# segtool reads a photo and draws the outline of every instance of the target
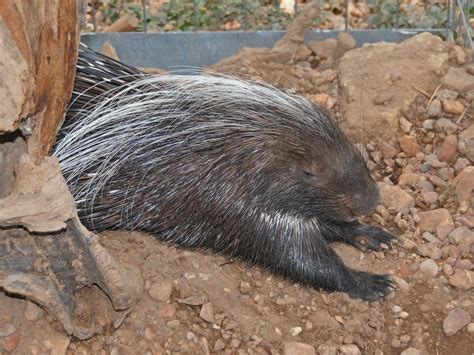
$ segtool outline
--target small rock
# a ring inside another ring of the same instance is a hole
[[[474,323],[469,323],[467,327],[467,332],[472,335],[474,335]]]
[[[448,280],[449,284],[457,288],[464,290],[468,290],[474,287],[474,272],[469,270],[461,270],[459,269],[455,271],[453,275],[448,278]]]
[[[27,301],[27,305],[24,314],[25,319],[31,322],[34,322],[40,319],[44,314],[44,310],[32,302]]]
[[[243,282],[243,280],[240,284],[240,292],[243,294],[249,294],[251,289],[251,285],[247,282]]]
[[[458,245],[462,240],[466,238],[470,238],[474,236],[474,232],[471,232],[468,227],[462,226],[464,227],[459,227],[455,229],[449,234],[448,239],[451,244]]]
[[[424,179],[424,176],[414,173],[404,173],[399,176],[398,185],[398,186],[403,187],[408,185],[409,186],[415,187],[420,180]]]
[[[397,153],[397,151],[392,145],[385,142],[384,142],[382,146],[382,154],[384,159],[392,159]]]
[[[312,96],[312,100],[318,105],[328,110],[332,109],[333,108],[335,104],[335,100],[330,96],[326,94],[317,94]]]
[[[423,211],[419,213],[420,220],[419,225],[420,230],[423,231],[434,232],[438,226],[443,225],[452,225],[453,223],[452,217],[447,209],[437,209],[435,210],[427,211]]]
[[[399,315],[399,316],[401,319],[405,319],[408,318],[409,314],[409,313],[405,311],[401,311]]]
[[[395,82],[401,79],[401,75],[400,71],[399,71],[395,69],[396,70],[391,71],[390,76],[390,80],[393,82]]]
[[[401,116],[399,121],[400,129],[406,134],[408,134],[410,131],[412,127],[412,123],[408,121],[405,117]]]
[[[459,211],[463,213],[469,209],[471,205],[471,195],[474,190],[474,166],[467,166],[463,171],[458,174],[454,180],[456,198],[459,204]]]
[[[3,345],[3,349],[8,352],[11,352],[15,350],[19,343],[21,339],[19,334],[16,333],[9,336],[4,340]]]
[[[189,331],[188,333],[187,331],[186,338],[187,340],[191,340],[191,341],[195,339],[196,339],[196,336],[193,332]]]
[[[461,114],[464,110],[464,106],[458,101],[447,100],[443,100],[442,102],[443,110],[448,113],[452,114],[457,115]]]
[[[16,328],[12,323],[3,321],[1,322],[0,323],[0,337],[6,337],[12,334],[16,331]]]
[[[215,343],[213,349],[215,351],[219,351],[224,349],[225,348],[225,344],[221,339],[217,339]]]
[[[424,121],[423,122],[423,127],[424,129],[429,131],[434,129],[434,121],[432,119],[428,119]]]
[[[436,262],[434,260],[430,259],[425,259],[424,261],[420,263],[419,268],[420,271],[425,275],[431,278],[437,277],[436,276],[438,272],[438,266]]]
[[[465,326],[471,321],[471,316],[465,311],[459,308],[455,308],[449,312],[447,316],[443,322],[443,329],[444,333],[448,336],[452,336],[453,335]]]
[[[148,292],[151,298],[157,301],[165,302],[169,300],[172,292],[173,284],[170,280],[162,279],[162,280],[155,282],[151,284],[149,289]]]
[[[404,351],[399,354],[401,355],[423,355],[423,351],[417,349],[412,347],[405,349]]]
[[[407,135],[406,135],[400,138],[399,139],[400,148],[401,148],[403,152],[410,156],[414,156],[418,153],[420,152],[420,147],[417,142],[415,137]]]
[[[415,205],[415,199],[409,194],[398,186],[393,186],[383,183],[379,183],[380,193],[381,198],[380,200],[382,205],[394,208],[398,212],[404,213],[408,213],[409,209]]]
[[[446,118],[441,118],[437,120],[436,125],[439,130],[443,132],[448,134],[452,134],[456,132],[458,128],[458,126],[450,120]]]
[[[449,234],[450,233],[454,230],[455,226],[452,224],[448,224],[444,225],[440,225],[436,227],[436,237],[441,241],[442,241],[446,240]]]
[[[239,347],[241,343],[241,341],[239,339],[235,338],[233,339],[232,339],[229,345],[230,347],[235,349],[239,348]]]
[[[299,342],[289,342],[285,344],[284,343],[283,355],[315,355],[316,351],[314,347],[308,344]]]
[[[206,321],[210,323],[214,323],[215,321],[213,308],[212,303],[211,304],[210,302],[203,305],[202,306],[200,313],[200,317]]]
[[[441,113],[441,101],[438,99],[434,99],[430,104],[428,107],[427,113],[429,117],[438,117]]]
[[[439,197],[438,193],[433,191],[423,191],[421,194],[422,199],[428,204],[434,204],[438,201],[438,197]]]
[[[470,165],[470,163],[468,159],[464,158],[458,158],[454,166],[455,171],[457,174],[463,170],[468,166]]]
[[[460,94],[455,91],[447,89],[440,89],[437,93],[436,97],[442,100],[456,100],[458,97],[459,95]]]
[[[457,142],[458,144],[457,137],[454,135],[448,135],[441,146],[437,153],[438,159],[443,162],[451,162],[455,158],[457,151]]]
[[[362,354],[359,348],[354,344],[349,344],[345,345],[341,345],[339,348],[339,350],[342,354],[351,355],[360,355]]]
[[[392,92],[388,92],[382,91],[374,97],[373,102],[376,105],[384,105],[386,104],[393,99],[394,95],[394,93]]]
[[[300,334],[302,331],[302,327],[296,326],[298,327],[294,327],[290,328],[290,333],[292,336],[296,336]]]

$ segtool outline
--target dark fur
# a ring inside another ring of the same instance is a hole
[[[382,243],[389,243],[393,236],[378,228],[361,224],[355,218],[360,215],[370,213],[376,206],[379,198],[378,191],[360,154],[325,111],[313,105],[305,111],[308,120],[286,116],[269,103],[256,108],[255,103],[244,104],[230,101],[228,106],[205,110],[181,125],[197,127],[205,122],[219,120],[220,114],[226,117],[232,114],[236,117],[232,125],[223,121],[221,129],[203,129],[200,133],[188,138],[178,151],[168,152],[167,161],[156,169],[146,164],[161,147],[150,145],[148,153],[125,163],[114,175],[92,208],[87,208],[83,202],[77,202],[81,218],[88,228],[98,231],[108,228],[134,228],[153,233],[158,239],[192,249],[199,248],[232,256],[263,267],[299,283],[332,291],[346,292],[352,297],[374,300],[386,295],[392,286],[388,275],[377,275],[353,270],[345,266],[329,245],[337,241],[378,250]],[[75,92],[60,139],[66,135],[82,117],[84,108],[89,109],[102,99],[97,96],[144,75],[139,71],[85,49],[80,54],[75,85]],[[70,184],[73,195],[95,168],[91,168]],[[258,112],[252,122],[239,121],[239,113],[247,110]],[[180,107],[193,107],[193,93],[180,103]],[[121,191],[118,195],[109,191]]]

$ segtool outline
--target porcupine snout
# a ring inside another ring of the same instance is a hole
[[[377,184],[372,180],[367,189],[360,191],[355,192],[352,198],[352,204],[351,208],[354,215],[356,216],[369,214],[373,212],[377,206],[379,202],[380,198],[380,193]]]

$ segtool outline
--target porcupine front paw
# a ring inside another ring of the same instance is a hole
[[[364,251],[368,249],[377,251],[383,249],[384,245],[391,248],[391,242],[396,239],[396,237],[380,228],[368,225],[364,225],[360,224],[355,228],[354,232],[353,245],[358,248]]]
[[[357,298],[369,301],[375,301],[386,296],[391,291],[395,288],[392,280],[389,275],[380,275],[352,270],[351,277],[352,282],[347,284],[351,286],[344,291],[348,293],[350,297]]]

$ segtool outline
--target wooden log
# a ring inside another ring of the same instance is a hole
[[[48,154],[55,141],[56,133],[62,121],[73,86],[79,36],[77,6],[76,0],[11,0],[0,2],[0,83],[0,95],[7,98],[4,105],[0,105],[0,131],[12,132],[20,128],[27,141],[29,155],[35,161]]]

